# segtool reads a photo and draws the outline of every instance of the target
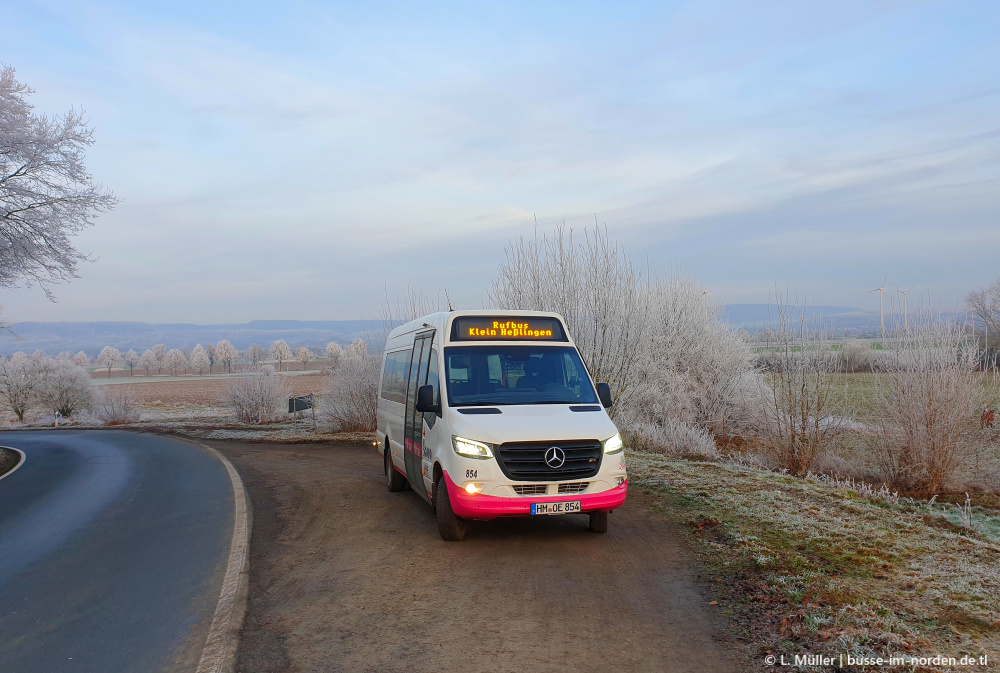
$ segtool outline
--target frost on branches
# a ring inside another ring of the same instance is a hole
[[[84,119],[82,111],[71,110],[56,118],[35,114],[27,98],[33,91],[26,85],[17,81],[13,67],[3,66],[0,70],[0,287],[10,288],[38,283],[49,298],[53,298],[49,285],[77,277],[78,263],[88,258],[72,246],[71,238],[93,223],[98,214],[111,210],[119,201],[112,193],[93,181],[84,164],[84,152],[93,142],[93,136]]]

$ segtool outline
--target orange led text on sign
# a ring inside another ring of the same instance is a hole
[[[550,338],[554,335],[552,329],[532,329],[529,323],[518,323],[510,321],[505,322],[493,321],[492,326],[488,328],[476,327],[468,327],[468,337],[491,337],[514,338],[518,337],[531,338]]]

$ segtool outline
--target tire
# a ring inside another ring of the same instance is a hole
[[[603,534],[607,532],[608,528],[608,511],[595,511],[590,513],[589,529],[591,532]]]
[[[444,476],[440,475],[436,483],[434,502],[435,513],[441,538],[446,541],[460,541],[465,537],[467,521],[455,515],[452,508]]]
[[[390,492],[398,492],[404,490],[407,484],[406,478],[397,471],[392,464],[388,439],[386,438],[384,454],[384,468],[386,479],[386,483],[387,487]]]

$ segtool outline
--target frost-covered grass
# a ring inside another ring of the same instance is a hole
[[[762,651],[787,654],[826,653],[987,654],[1000,661],[1000,513],[972,507],[973,529],[963,528],[957,506],[895,497],[890,493],[814,478],[802,479],[731,463],[691,461],[630,451],[630,484],[652,494],[664,514],[689,525],[714,576],[724,579]]]

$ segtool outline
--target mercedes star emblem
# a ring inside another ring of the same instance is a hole
[[[548,448],[544,456],[545,462],[551,469],[559,469],[564,465],[566,458],[565,453],[559,446],[553,446]]]

